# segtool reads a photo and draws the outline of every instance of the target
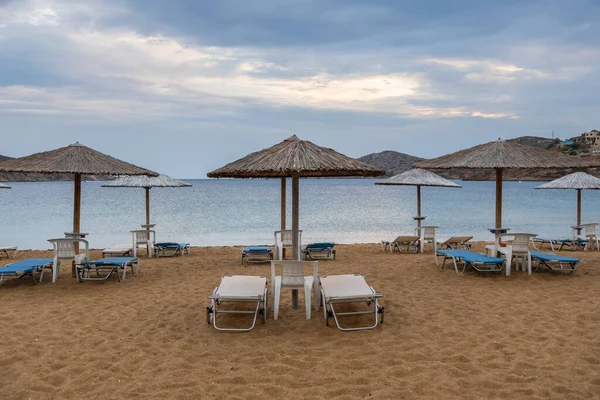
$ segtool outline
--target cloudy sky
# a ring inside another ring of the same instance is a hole
[[[76,141],[136,164],[180,178],[204,177],[207,172],[294,134],[354,157],[389,149],[424,157],[433,157],[495,139],[527,135],[569,137],[600,126],[600,2],[593,0],[509,0],[492,2],[477,0],[362,0],[205,0],[0,0],[0,155],[19,156],[60,147]]]

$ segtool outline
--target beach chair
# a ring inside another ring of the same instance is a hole
[[[390,251],[393,252],[396,250],[399,252],[404,252],[402,249],[403,245],[405,247],[405,251],[407,252],[411,251],[415,253],[418,251],[420,238],[419,236],[399,236],[391,242],[386,242],[382,241],[382,247],[385,252],[384,242],[386,246],[390,246]]]
[[[145,246],[146,248],[148,257],[152,257],[153,251],[152,249],[156,241],[156,234],[154,230],[140,229],[142,230],[133,230],[129,232],[132,234],[132,240],[133,256],[137,258],[137,248]]]
[[[56,239],[49,239],[48,241],[53,244],[54,252],[52,271],[52,282],[55,282],[60,272],[60,266],[62,261],[73,261],[76,265],[83,260],[88,261],[89,257],[89,244],[87,240],[79,238],[58,238]],[[75,254],[75,242],[84,243],[85,254]]]
[[[271,261],[271,272],[273,296],[273,303],[274,319],[277,320],[279,311],[280,295],[282,289],[303,290],[305,297],[306,319],[310,319],[311,315],[311,291],[314,296],[315,310],[318,310],[319,305],[318,288],[318,261],[277,260],[279,261]],[[304,276],[304,266],[313,266],[313,275]],[[281,265],[281,275],[276,275],[276,266]]]
[[[583,238],[589,240],[589,244],[591,249],[593,249],[595,243],[595,245],[597,250],[600,250],[599,239],[596,232],[596,226],[600,224],[597,223],[589,223],[581,225],[583,226],[585,230],[584,231]]]
[[[286,248],[292,249],[293,245],[292,241],[293,237],[293,230],[280,230],[274,232],[275,246],[275,250],[276,256],[278,260],[283,260],[283,250]],[[301,259],[301,255],[302,243],[301,238],[302,234],[302,230],[298,230],[298,251],[297,260]]]
[[[53,258],[30,258],[8,264],[0,268],[0,283],[2,283],[5,277],[10,276],[20,278],[31,276],[34,284],[36,283],[34,272],[39,272],[40,276],[39,279],[40,283],[43,279],[44,267],[51,267],[53,263]]]
[[[174,256],[179,253],[182,257],[185,253],[190,254],[190,250],[191,248],[189,243],[181,242],[158,242],[154,244],[154,250],[157,257],[166,256]]]
[[[458,263],[463,263],[462,273],[464,273],[467,267],[470,267],[480,272],[500,272],[506,260],[503,258],[491,257],[478,253],[465,250],[446,250],[438,249],[436,252],[436,264],[437,262],[437,257],[443,257],[442,270],[447,259],[452,259],[453,261],[455,272],[459,275]]]
[[[106,248],[102,250],[103,257],[122,257],[131,256],[133,252],[133,247],[128,244],[119,244],[121,245],[116,245]]]
[[[345,331],[365,330],[376,328],[379,322],[383,323],[384,315],[384,308],[379,305],[379,299],[384,295],[381,293],[377,293],[374,288],[368,285],[363,275],[355,274],[349,274],[345,275],[340,275],[324,276],[320,278],[321,294],[324,310],[324,318],[327,326],[329,326],[329,318],[333,318],[338,329]],[[339,317],[366,314],[374,314],[374,321],[372,325],[353,327],[342,327],[339,321]],[[341,311],[336,311],[336,305],[349,303],[366,303],[368,307],[373,307],[368,310],[339,312]]]
[[[321,260],[326,259],[335,260],[336,252],[334,248],[335,244],[331,242],[318,242],[309,244],[302,249],[305,259],[316,260]]]
[[[532,251],[530,253],[533,261],[537,261],[536,272],[540,264],[548,268],[552,271],[569,272],[573,273],[576,269],[576,264],[582,260],[576,258],[558,255],[556,254]]]
[[[266,246],[249,246],[242,249],[242,265],[250,263],[261,263],[268,262],[273,260],[273,252],[271,248]]]
[[[109,279],[113,273],[116,273],[117,279],[119,282],[126,277],[127,267],[130,267],[132,275],[137,275],[139,270],[139,259],[136,257],[109,257],[91,261],[83,261],[76,265],[77,279],[79,282],[88,281],[100,281]],[[96,273],[96,277],[91,275],[92,269]],[[119,270],[122,270],[122,276],[119,275]]]
[[[457,249],[461,248],[465,250],[471,250],[471,243],[469,243],[473,236],[454,236],[444,241],[439,243],[439,247],[442,249]]]
[[[1,253],[5,254],[7,258],[14,258],[16,254],[18,246],[3,246],[1,247],[0,248],[0,253]],[[12,251],[12,255],[8,253]]]
[[[220,331],[249,331],[254,328],[258,316],[260,313],[264,324],[266,321],[267,297],[267,277],[251,276],[226,276],[221,279],[220,285],[214,289],[213,293],[208,297],[211,301],[210,305],[207,309],[207,324],[213,324],[214,328]],[[253,320],[251,326],[246,328],[229,328],[217,326],[217,316],[219,313],[224,314],[253,314]],[[219,308],[225,303],[229,302],[240,303],[254,303],[256,307],[252,310],[228,309]]]
[[[428,244],[429,249],[433,248],[435,254],[437,247],[435,233],[439,226],[422,226],[415,229],[416,233],[420,234],[420,252],[423,253],[425,244]]]

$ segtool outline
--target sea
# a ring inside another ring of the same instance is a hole
[[[194,186],[183,188],[154,188],[150,190],[151,204],[151,222],[155,224],[157,241],[184,241],[196,246],[266,245],[274,243],[274,231],[280,228],[280,179],[192,179],[187,181]],[[416,215],[416,188],[409,186],[379,186],[376,179],[300,179],[300,228],[303,232],[302,242],[332,241],[336,243],[379,243],[382,239],[390,240],[401,234],[412,234],[416,224],[412,217]],[[73,182],[11,182],[12,190],[0,190],[0,246],[18,245],[20,249],[50,249],[48,239],[60,237],[72,230],[73,208]],[[495,225],[495,182],[456,181],[462,188],[422,188],[422,214],[427,217],[423,224],[439,226],[438,237],[445,238],[455,235],[473,235],[475,240],[493,240],[493,235],[487,230]],[[531,232],[543,237],[571,237],[570,226],[576,223],[576,190],[533,190],[543,182],[504,182],[503,197],[503,226],[514,232]],[[145,194],[142,188],[102,188],[99,181],[82,182],[81,231],[87,233],[91,249],[132,242],[129,230],[138,229],[145,221]],[[582,222],[600,222],[600,192],[589,190],[582,193]],[[288,182],[287,227],[291,229],[291,182]]]

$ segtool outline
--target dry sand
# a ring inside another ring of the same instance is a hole
[[[600,251],[563,252],[586,260],[574,275],[514,272],[511,277],[470,273],[459,277],[453,270],[436,267],[431,252],[424,255],[382,253],[378,244],[337,246],[337,260],[320,262],[320,274],[362,273],[378,291],[384,292],[385,323],[374,330],[346,333],[325,325],[320,311],[306,322],[303,308],[292,310],[289,293],[283,292],[279,321],[270,318],[248,333],[222,333],[207,325],[205,317],[207,298],[224,274],[269,275],[268,265],[240,265],[240,247],[193,248],[191,256],[141,260],[140,275],[120,283],[116,281],[75,283],[66,267],[55,285],[47,281],[35,286],[28,280],[4,282],[0,287],[1,322],[0,399],[85,399],[314,398],[441,398],[479,399],[484,398],[600,398]],[[30,251],[20,252],[16,258],[50,256],[50,252]]]

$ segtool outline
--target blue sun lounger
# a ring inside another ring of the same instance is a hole
[[[304,252],[305,259],[317,260],[320,259],[330,259],[335,260],[336,250],[334,249],[335,243],[329,242],[318,242],[309,244],[302,249],[303,254]]]
[[[39,272],[40,276],[39,280],[42,282],[44,267],[51,267],[53,263],[53,258],[29,258],[5,265],[6,266],[0,268],[0,283],[2,282],[5,276],[12,276],[20,278],[27,276],[31,276],[35,285],[35,282],[34,272]]]
[[[500,272],[506,260],[502,258],[493,257],[489,257],[483,254],[478,253],[465,250],[436,250],[436,256],[442,256],[443,258],[442,268],[443,268],[446,260],[450,258],[453,260],[455,272],[459,274],[457,263],[464,263],[462,272],[463,274],[468,266],[480,272]]]
[[[530,240],[532,240],[533,247],[537,249],[541,249],[544,244],[549,244],[553,252],[554,251],[562,251],[564,247],[575,249],[581,247],[585,249],[589,243],[588,239],[575,238],[571,239],[552,239],[546,238],[534,237]]]
[[[571,257],[558,255],[550,253],[531,251],[530,253],[533,261],[537,261],[536,271],[539,266],[542,265],[547,267],[552,271],[569,272],[573,273],[576,269],[576,264],[581,261],[580,259]],[[566,264],[567,268],[564,268]]]
[[[267,246],[249,246],[242,249],[242,265],[244,265],[244,262],[249,263],[259,263],[268,262],[273,259],[273,252],[271,248]]]
[[[139,259],[136,257],[108,257],[92,261],[85,261],[76,265],[77,273],[77,280],[80,282],[88,280],[97,281],[109,279],[112,274],[116,272],[117,278],[119,282],[123,279],[125,279],[127,266],[131,267],[131,272],[133,275],[137,275],[139,268]],[[95,277],[90,276],[93,269],[96,273]],[[118,270],[123,269],[122,277],[120,276]],[[101,276],[100,271],[105,274]]]
[[[190,244],[182,242],[183,243],[173,242],[159,242],[154,244],[154,248],[155,252],[158,257],[163,256],[172,256],[177,255],[178,252],[181,255],[190,254]]]

